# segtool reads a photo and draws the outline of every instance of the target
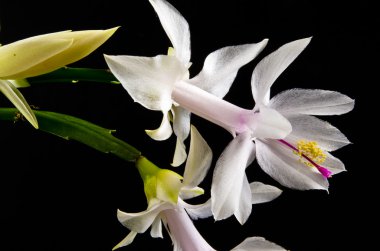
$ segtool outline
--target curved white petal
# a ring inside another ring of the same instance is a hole
[[[275,140],[256,140],[256,155],[258,163],[264,171],[277,181],[284,186],[300,190],[315,189],[321,189],[328,190],[328,180],[320,174],[314,167],[310,167],[299,161],[299,157],[295,154],[294,154],[292,149]]]
[[[239,200],[239,206],[235,212],[234,214],[239,223],[242,225],[246,222],[251,213],[252,209],[252,196],[250,186],[246,175],[244,175],[243,180],[240,197]]]
[[[112,249],[112,251],[117,249],[128,245],[132,243],[137,234],[137,232],[131,231],[124,239],[115,246]]]
[[[229,144],[223,152],[218,160],[214,171],[211,189],[211,206],[215,221],[216,220],[222,220],[243,209],[239,209],[241,196],[243,194],[247,194],[241,190],[248,188],[244,184],[246,178],[245,169],[254,159],[255,151],[255,146],[251,139],[250,134],[244,133],[239,135],[229,143]],[[249,202],[249,206],[251,209],[251,205]]]
[[[153,139],[160,141],[168,139],[171,135],[172,133],[172,129],[170,123],[169,117],[168,116],[168,112],[163,112],[163,118],[159,128],[158,128],[154,130],[145,130],[148,135]]]
[[[152,224],[150,233],[153,238],[163,238],[162,232],[162,228],[161,219],[160,217],[156,217],[153,223]]]
[[[186,161],[187,155],[186,150],[186,146],[182,140],[177,137],[176,142],[175,150],[174,153],[173,160],[171,164],[173,167],[177,167],[181,165]]]
[[[210,217],[212,216],[211,205],[211,198],[204,203],[195,205],[189,204],[181,200],[179,200],[179,204],[180,204],[184,207],[186,211],[193,220],[201,219]]]
[[[195,126],[191,126],[191,138],[189,154],[186,164],[184,172],[184,176],[183,183],[184,186],[195,187],[199,185],[203,180],[207,173],[210,168],[212,159],[212,150],[196,128]]]
[[[196,197],[204,194],[204,189],[201,188],[197,186],[198,187],[188,186],[182,186],[179,195],[179,197],[185,200],[188,199]]]
[[[250,187],[252,195],[252,204],[256,204],[268,202],[273,200],[280,196],[282,192],[282,190],[276,187],[269,185],[264,184],[260,182],[252,182],[251,184],[250,182]]]
[[[268,95],[270,88],[274,82],[278,77],[295,59],[304,49],[308,44],[312,38],[305,38],[303,39],[297,40],[286,44],[282,46],[277,50],[273,52],[260,61],[255,68],[253,72],[251,81],[252,93],[256,103],[261,104],[267,104],[269,101],[269,95]]]
[[[213,52],[206,57],[202,71],[195,77],[189,80],[189,82],[221,98],[225,96],[229,90],[237,73],[240,68],[252,60],[263,50],[267,43],[268,39],[265,39],[259,43],[253,44],[247,44],[236,46],[231,46],[225,47]]]
[[[170,204],[165,202],[161,202],[153,205],[151,207],[144,211],[136,213],[129,213],[123,212],[119,210],[117,212],[117,217],[121,224],[122,224],[126,227],[132,231],[139,233],[143,233],[144,232],[151,226],[155,219],[161,211],[174,207]]]
[[[264,138],[269,138],[280,139],[284,138],[292,131],[292,127],[288,120],[285,117],[275,110],[261,105],[258,112],[253,112],[250,123],[251,124],[252,134],[253,137]]]
[[[350,142],[343,133],[341,133],[338,129],[327,122],[313,116],[307,115],[293,115],[287,117],[292,126],[292,133],[286,138],[290,140],[288,141],[296,142],[300,140],[316,141],[321,148],[327,151],[333,151],[338,149],[350,143]]]
[[[336,174],[341,172],[346,171],[344,163],[342,162],[337,158],[330,154],[331,153],[326,152],[326,157],[327,155],[325,162],[321,165],[326,168],[330,171],[333,173],[331,174]]]
[[[346,113],[352,110],[354,106],[355,101],[347,96],[338,92],[325,90],[313,89],[291,89],[280,93],[273,97],[270,101],[269,106],[285,115],[298,114],[323,115],[338,115]]]
[[[29,122],[37,129],[38,129],[38,122],[35,116],[35,115],[27,102],[21,93],[11,82],[4,80],[0,80],[0,92],[2,92],[12,103]]]
[[[280,246],[261,237],[249,237],[244,240],[244,241],[230,251],[286,251],[286,249],[285,249]]]
[[[106,61],[111,71],[127,91],[134,101],[139,103],[148,109],[168,112],[172,105],[171,94],[175,84],[179,80],[188,72],[175,57],[171,56],[159,55],[155,57],[118,56],[113,56],[105,55]]]
[[[149,0],[158,15],[159,19],[175,50],[176,56],[186,66],[190,61],[190,34],[189,27],[187,22],[179,12],[171,4],[164,0]]]
[[[187,110],[179,106],[173,106],[172,108],[173,120],[173,130],[177,138],[175,151],[172,164],[171,165],[176,167],[184,163],[187,157],[186,148],[185,144],[184,143],[185,140],[188,136],[190,132],[190,117],[191,113]]]

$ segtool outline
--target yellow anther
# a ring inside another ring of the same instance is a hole
[[[297,143],[297,146],[298,152],[296,151],[293,152],[301,158],[299,160],[308,166],[312,167],[315,165],[309,161],[305,158],[305,156],[317,164],[321,164],[325,161],[327,156],[326,155],[323,151],[318,145],[317,142],[313,141],[299,140]]]

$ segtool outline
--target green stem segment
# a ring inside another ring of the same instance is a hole
[[[135,162],[141,157],[141,152],[132,146],[112,135],[113,130],[110,130],[81,119],[67,115],[53,112],[34,110],[37,119],[39,124],[39,129],[41,130],[68,140],[74,140],[87,145],[99,151],[106,153],[111,153],[124,160],[131,162]],[[0,120],[15,121],[21,118],[17,109],[13,108],[0,108]]]

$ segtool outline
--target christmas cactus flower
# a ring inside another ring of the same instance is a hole
[[[37,120],[28,104],[22,95],[17,89],[18,85],[23,79],[47,73],[74,62],[88,55],[102,44],[115,32],[117,28],[113,28],[106,30],[102,30],[66,31],[46,34],[32,37],[17,41],[0,47],[0,90],[16,107],[35,128],[38,128]]]
[[[205,203],[198,205],[190,205],[183,200],[203,194],[203,190],[198,186],[205,176],[211,164],[212,154],[211,150],[207,144],[196,129],[192,126],[191,133],[191,141],[189,155],[186,164],[184,176],[183,178],[179,175],[169,170],[159,168],[143,157],[138,160],[136,165],[144,182],[144,189],[148,202],[148,206],[147,210],[137,213],[128,213],[118,210],[118,219],[123,225],[132,231],[118,244],[113,248],[116,249],[131,244],[138,233],[143,233],[151,226],[151,237],[163,237],[162,232],[162,222],[168,231],[174,245],[174,250],[191,251],[195,251],[214,250],[201,235],[195,227],[190,217],[194,219],[204,218],[212,216],[210,199]],[[253,182],[253,194],[251,203],[262,203],[276,198],[281,192],[280,190],[258,182]],[[260,237],[252,237],[247,239],[232,250],[284,250],[283,248]]]
[[[205,108],[204,115],[207,116],[207,109],[214,110],[213,106],[209,99],[219,99],[227,93],[239,69],[253,59],[266,46],[266,39],[259,43],[225,47],[212,53],[206,58],[203,69],[198,75],[193,78],[189,79],[190,55],[190,35],[188,23],[172,5],[163,0],[150,0],[173,46],[169,50],[168,55],[159,55],[155,57],[127,56],[115,56],[105,55],[106,61],[111,71],[118,79],[134,100],[149,109],[163,112],[163,119],[159,128],[155,130],[147,130],[148,135],[157,140],[165,140],[174,132],[177,137],[177,144],[172,165],[177,166],[183,163],[186,158],[186,150],[183,142],[188,136],[190,129],[190,115],[191,109],[182,109],[188,107],[182,102],[187,102],[187,96],[183,97],[182,92],[191,94],[191,90],[199,90],[201,95],[194,103],[203,109],[197,113],[202,113]],[[170,124],[168,112],[172,112],[173,124],[173,130]]]
[[[225,219],[234,213],[240,223],[244,222],[240,217],[240,212],[250,212],[250,205],[236,199],[237,194],[242,198],[249,192],[244,172],[245,168],[250,164],[255,155],[262,169],[284,186],[296,189],[328,189],[328,178],[332,175],[345,170],[343,163],[328,153],[350,143],[350,142],[339,130],[328,123],[310,115],[338,115],[348,112],[353,109],[354,101],[345,95],[333,91],[317,90],[292,89],[283,92],[270,99],[270,87],[277,78],[308,44],[311,39],[303,39],[286,44],[265,58],[256,66],[252,76],[252,92],[256,103],[253,112],[259,116],[271,116],[276,113],[281,115],[289,121],[292,127],[292,132],[283,139],[267,137],[278,129],[268,124],[254,129],[252,133],[240,133],[226,148],[217,162],[213,177],[212,190],[212,208],[215,219]]]

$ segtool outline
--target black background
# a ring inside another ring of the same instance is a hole
[[[224,1],[179,1],[170,1],[183,15],[190,24],[193,64],[190,70],[192,76],[199,72],[207,54],[223,46],[256,42],[269,37],[269,45],[255,60],[241,69],[235,82],[225,99],[244,108],[252,108],[254,104],[250,93],[250,78],[253,68],[260,59],[283,44],[300,38],[313,36],[311,44],[274,84],[272,94],[293,87],[337,90],[357,100],[355,108],[350,114],[325,118],[331,123],[341,129],[353,143],[334,153],[346,164],[347,171],[331,178],[329,193],[321,191],[295,191],[282,187],[264,173],[255,162],[247,170],[249,181],[257,180],[281,187],[284,191],[282,196],[273,202],[254,206],[252,215],[243,227],[233,218],[218,222],[211,219],[196,221],[196,226],[209,243],[217,250],[230,250],[248,236],[262,236],[291,250],[350,250],[357,246],[362,250],[372,250],[374,239],[369,228],[375,226],[378,218],[374,216],[376,197],[377,154],[370,149],[376,147],[376,107],[370,100],[375,97],[378,80],[376,76],[379,20],[368,0],[354,3],[323,3],[319,1],[250,1],[246,0]],[[146,207],[142,183],[134,166],[111,155],[100,153],[76,142],[67,141],[33,129],[26,123],[0,122],[0,250],[109,250],[129,232],[116,219],[116,208],[131,212],[143,211]],[[37,1],[0,1],[0,42],[5,44],[34,35],[63,30],[100,29],[121,26],[112,38],[90,56],[72,65],[80,67],[107,68],[101,54],[150,56],[165,54],[170,43],[148,1],[59,1],[43,4]],[[115,135],[133,145],[159,166],[169,168],[174,148],[174,137],[164,142],[152,141],[143,131],[159,126],[161,116],[159,112],[148,111],[132,100],[121,86],[92,83],[73,84],[45,84],[21,90],[29,102],[43,110],[55,111],[81,117],[104,127],[117,130]],[[194,115],[192,120],[213,149],[215,161],[232,137],[225,131]],[[152,239],[147,232],[138,236],[126,250],[171,250],[171,242],[166,233],[164,239]],[[1,95],[0,107],[11,107],[10,103]],[[211,173],[202,185],[207,191],[210,187]],[[208,193],[197,202],[205,201]]]

